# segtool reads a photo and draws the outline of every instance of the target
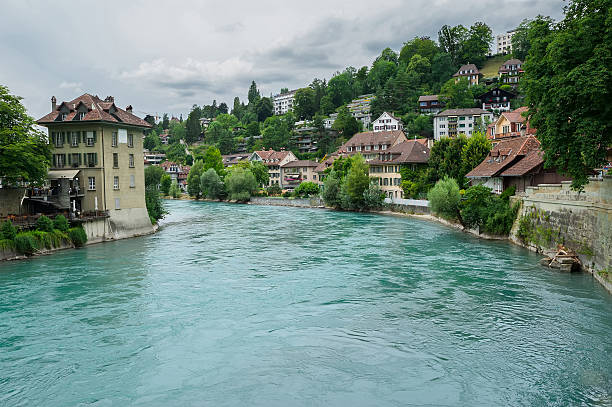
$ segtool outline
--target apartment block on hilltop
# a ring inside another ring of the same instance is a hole
[[[56,98],[52,97],[51,112],[37,121],[39,125],[47,127],[49,131],[49,140],[53,151],[52,162],[48,177],[51,182],[63,196],[70,191],[69,201],[62,200],[62,207],[69,203],[70,211],[74,213],[108,211],[115,238],[150,232],[152,228],[145,204],[143,141],[144,133],[151,125],[133,114],[131,105],[123,109],[116,106],[113,97],[109,96],[104,99],[86,93],[73,100],[57,105]]]
[[[280,115],[284,114],[293,109],[295,98],[295,94],[298,90],[291,90],[293,91],[278,94],[273,97],[274,113],[276,115]]]
[[[460,67],[458,71],[453,75],[456,83],[462,78],[466,78],[470,86],[479,84],[479,80],[482,74],[478,69],[475,64],[467,64]]]
[[[488,123],[492,122],[494,117],[492,113],[479,108],[470,108],[466,109],[449,109],[439,113],[434,116],[434,139],[437,141],[444,137],[455,137],[460,134],[464,134],[469,137],[476,131],[477,127],[481,125],[483,134]]]
[[[516,31],[509,31],[502,34],[498,34],[496,37],[496,54],[500,55],[504,55],[512,53],[512,38]]]
[[[404,198],[403,190],[401,186],[401,175],[400,170],[403,165],[410,165],[413,170],[419,167],[426,166],[429,159],[430,152],[427,139],[419,139],[415,140],[407,140],[394,145],[387,150],[381,151],[379,150],[377,158],[368,162],[370,177],[378,179],[380,187],[388,198]]]
[[[372,125],[373,132],[403,130],[403,125],[402,120],[398,118],[387,112],[383,112],[380,117],[375,120]]]
[[[367,95],[362,95],[352,100],[347,106],[348,110],[354,118],[362,122],[364,129],[368,128],[371,122],[371,113],[370,115],[371,102],[377,97],[373,94],[365,94]]]
[[[249,156],[249,161],[257,161],[262,163],[267,166],[270,178],[267,186],[276,185],[282,187],[281,170],[281,166],[289,162],[297,160],[297,157],[290,151],[280,150],[282,151],[277,151],[271,149],[267,150],[255,151]]]

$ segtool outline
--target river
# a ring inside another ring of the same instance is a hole
[[[506,242],[485,241],[431,222],[408,218],[307,209],[183,201],[167,201],[170,212],[156,235],[95,245],[27,260],[0,264],[0,406],[351,406],[464,405],[596,406],[612,404],[612,298],[589,274],[565,274],[538,266],[538,256]]]

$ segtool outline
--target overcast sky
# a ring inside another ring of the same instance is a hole
[[[293,89],[309,84],[314,77],[329,79],[333,73],[350,65],[358,68],[369,64],[386,46],[398,51],[403,43],[416,36],[429,36],[437,40],[437,32],[442,25],[470,25],[476,21],[485,21],[496,34],[516,27],[522,20],[540,14],[560,19],[564,2],[560,0],[478,0],[349,1],[313,0],[299,2],[259,1],[143,1],[55,2],[19,0],[2,0],[0,11],[0,83],[8,87],[12,93],[22,96],[30,114],[37,119],[50,111],[50,99],[53,94],[59,101],[70,100],[86,92],[102,96],[113,95],[118,106],[133,105],[135,113],[142,117],[148,113],[187,114],[194,103],[199,105],[225,101],[231,107],[234,95],[245,99],[251,80],[255,80],[263,96],[277,93],[282,86]]]

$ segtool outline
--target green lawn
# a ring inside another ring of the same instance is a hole
[[[484,78],[496,77],[498,74],[499,67],[507,60],[512,57],[508,55],[498,55],[491,58],[486,61],[483,67],[480,71],[483,75]]]

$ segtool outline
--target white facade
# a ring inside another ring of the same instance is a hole
[[[372,122],[372,130],[375,132],[380,131],[384,131],[403,130],[403,123],[398,119],[386,112],[384,112],[379,118]]]
[[[512,53],[512,38],[516,31],[509,31],[503,34],[498,34],[496,37],[496,54],[502,54],[504,55]]]
[[[293,109],[294,102],[296,90],[285,93],[279,94],[274,96],[273,100],[274,106],[274,114],[279,115],[286,114],[288,111]]]
[[[330,115],[329,118],[324,119],[324,127],[327,129],[331,129],[333,124],[335,121],[338,115],[338,113],[334,113]]]
[[[455,137],[461,133],[469,137],[476,131],[476,126],[482,123],[482,132],[486,132],[486,123],[492,123],[494,118],[493,113],[480,109],[455,109],[445,111],[434,116],[434,139],[437,141],[445,137]]]
[[[373,94],[367,94],[358,97],[352,100],[351,103],[347,104],[347,107],[352,116],[363,123],[364,129],[367,129],[371,122],[371,117],[370,110],[371,102],[377,97]]]

